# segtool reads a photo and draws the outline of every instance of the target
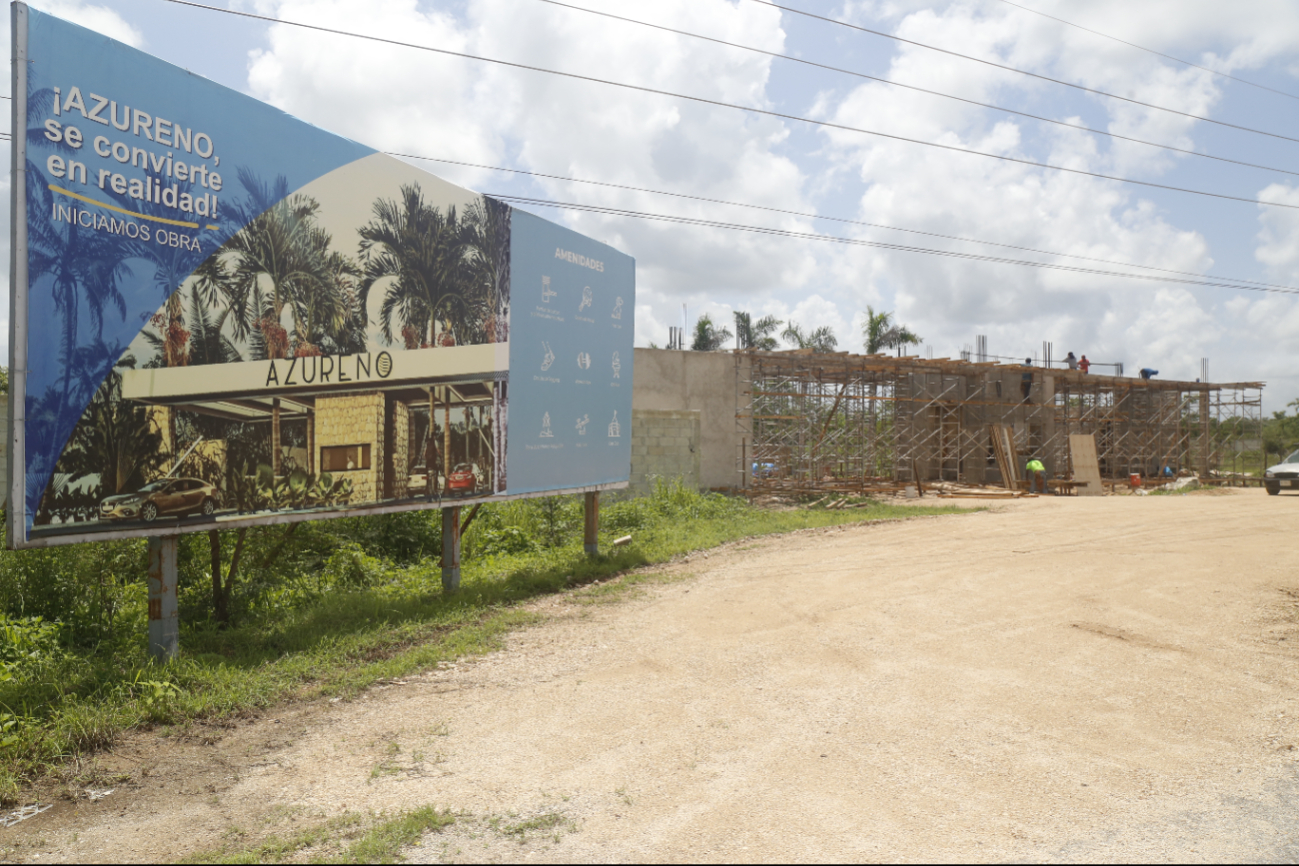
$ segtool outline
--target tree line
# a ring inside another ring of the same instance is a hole
[[[735,331],[716,322],[707,313],[696,320],[691,345],[693,351],[720,351],[726,349],[734,336],[736,349],[753,349],[763,351],[775,351],[782,347],[776,334],[792,349],[808,349],[820,353],[837,351],[838,340],[828,325],[810,330],[791,320],[787,322],[770,315],[755,320],[749,312],[735,311],[734,316]],[[923,340],[908,327],[896,322],[891,311],[876,311],[869,305],[862,329],[863,347],[868,355],[919,343]]]

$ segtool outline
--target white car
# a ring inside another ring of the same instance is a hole
[[[1290,455],[1282,462],[1265,469],[1265,486],[1269,495],[1278,495],[1283,486],[1299,490],[1299,450]]]

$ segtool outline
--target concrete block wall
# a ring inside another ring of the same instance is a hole
[[[632,420],[631,486],[635,490],[644,492],[651,488],[656,477],[668,480],[679,478],[689,486],[698,487],[701,467],[700,437],[701,425],[701,413],[697,410],[668,410],[634,409]]]
[[[634,369],[633,413],[646,410],[697,412],[699,417],[698,454],[698,485],[703,488],[734,487],[742,480],[739,470],[740,436],[736,420],[738,405],[736,358],[732,352],[703,352],[637,348],[634,352]]]

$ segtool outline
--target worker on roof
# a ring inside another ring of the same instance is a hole
[[[1159,371],[1148,367],[1147,368],[1141,368],[1140,375],[1143,380],[1149,380],[1158,374]]]
[[[1078,363],[1079,368],[1083,374],[1087,374],[1091,363],[1084,353],[1081,357]]]
[[[1033,377],[1032,371],[1025,371],[1021,377],[1021,389],[1023,397],[1023,402],[1031,402],[1030,399]],[[1033,362],[1031,358],[1026,358],[1025,362],[1025,366],[1032,366]]]
[[[1030,492],[1037,492],[1046,493],[1047,489],[1046,480],[1046,470],[1044,465],[1035,455],[1029,459],[1026,465],[1026,474],[1030,483]]]
[[[1068,369],[1073,370],[1078,370],[1079,363],[1073,352],[1071,350],[1067,355],[1065,359]]]

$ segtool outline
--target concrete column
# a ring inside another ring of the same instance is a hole
[[[442,509],[442,582],[445,593],[458,591],[460,584],[460,507],[450,507]]]
[[[584,524],[584,549],[586,554],[590,556],[598,555],[599,551],[598,542],[599,514],[599,491],[585,493]]]
[[[1201,452],[1199,474],[1206,479],[1209,477],[1211,456],[1211,442],[1210,393],[1207,389],[1201,391],[1199,400],[1202,429],[1201,434]]]
[[[175,658],[178,652],[179,629],[177,591],[178,563],[178,536],[165,536],[148,538],[148,631],[150,655],[157,661],[164,662]]]

